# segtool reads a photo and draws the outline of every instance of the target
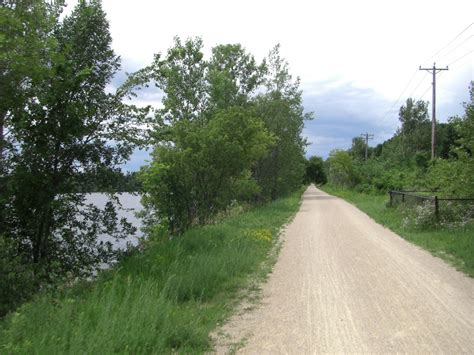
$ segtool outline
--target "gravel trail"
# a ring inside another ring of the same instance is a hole
[[[474,280],[457,271],[446,263],[404,240],[375,222],[362,212],[347,202],[311,187],[304,194],[300,210],[283,234],[284,242],[277,262],[262,292],[262,300],[254,309],[236,315],[220,330],[227,342],[218,341],[216,353],[230,352],[229,344],[239,342],[238,353],[251,354],[362,353],[474,353]]]

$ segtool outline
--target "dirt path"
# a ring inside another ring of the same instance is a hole
[[[268,281],[264,286],[261,304],[253,310],[234,316],[221,330],[227,337],[227,346],[222,343],[216,349],[218,353],[229,352],[229,344],[241,341],[245,346],[239,348],[238,353],[261,354],[351,353],[360,352],[383,353],[388,352],[474,354],[474,280],[463,275],[441,260],[414,246],[378,224],[356,208],[311,186],[304,195],[301,209],[286,230],[280,256]]]

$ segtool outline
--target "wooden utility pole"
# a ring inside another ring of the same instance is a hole
[[[432,127],[431,150],[431,159],[434,159],[435,155],[435,146],[436,140],[435,136],[436,126],[436,74],[441,71],[446,70],[448,70],[448,67],[444,68],[436,68],[436,63],[434,63],[432,68],[425,68],[419,67],[419,70],[424,70],[432,73],[433,80],[432,83],[432,89],[433,87],[432,96]]]
[[[374,138],[374,136],[373,134],[365,133],[366,134],[361,134],[361,137],[365,139],[365,160],[369,159],[368,158],[368,140]]]

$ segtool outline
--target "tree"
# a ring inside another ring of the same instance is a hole
[[[306,146],[306,141],[302,136],[304,121],[312,119],[312,113],[305,114],[302,103],[302,93],[299,88],[299,78],[293,81],[292,77],[289,73],[288,63],[280,56],[278,44],[271,50],[267,60],[268,71],[265,80],[266,93],[258,95],[254,101],[259,115],[264,120],[266,128],[276,137],[276,144],[272,147],[270,154],[260,160],[253,170],[254,176],[261,188],[264,199],[274,199],[288,193],[301,186],[305,173],[305,161],[304,154]]]
[[[4,165],[4,154],[7,142],[7,135],[4,129],[14,114],[22,110],[26,103],[34,97],[35,84],[43,79],[48,73],[48,58],[46,54],[57,44],[51,35],[63,5],[63,1],[56,1],[52,5],[40,0],[2,1],[0,8],[0,49],[0,157],[1,161],[0,167]]]
[[[401,133],[402,137],[402,150],[404,159],[413,157],[416,152],[429,152],[431,148],[431,126],[428,114],[428,103],[420,100],[415,102],[412,98],[408,98],[405,105],[402,105],[399,112],[399,119],[402,123]]]
[[[265,155],[273,139],[264,126],[253,104],[251,96],[262,80],[261,73],[263,66],[257,66],[254,58],[239,45],[221,45],[214,48],[209,62],[203,59],[201,39],[188,39],[184,43],[176,37],[174,45],[165,55],[157,54],[151,65],[131,75],[125,86],[131,88],[153,83],[164,92],[163,108],[156,111],[153,133],[155,147],[152,163],[141,171],[144,189],[149,194],[143,199],[149,213],[148,217],[154,224],[153,215],[166,224],[170,232],[175,235],[181,233],[195,223],[206,223],[219,211],[227,206],[234,199],[249,199],[260,191],[250,172],[256,161]]]
[[[153,160],[149,166],[142,168],[144,189],[149,193],[144,199],[144,204],[155,213],[161,221],[166,221],[170,232],[175,235],[182,233],[194,223],[206,224],[214,214],[225,207],[243,191],[235,191],[244,181],[247,187],[256,188],[248,172],[255,162],[265,154],[272,140],[259,118],[250,110],[234,106],[218,112],[208,123],[182,121],[174,124],[172,128],[173,144],[161,145],[156,148],[153,154]]]
[[[165,95],[162,101],[164,108],[157,111],[155,129],[166,123],[173,124],[182,120],[186,120],[191,121],[200,117],[208,105],[208,91],[205,79],[207,69],[207,65],[203,57],[202,48],[203,46],[201,38],[189,39],[182,43],[180,39],[176,36],[174,46],[169,49],[164,60],[160,54],[156,54],[152,65],[144,69],[145,74],[143,81],[148,81],[153,80],[156,86],[162,90]]]
[[[354,187],[357,182],[357,178],[355,170],[352,159],[349,153],[345,151],[341,150],[334,150],[330,152],[329,161],[329,181],[333,184],[337,186],[350,187]]]
[[[450,123],[454,128],[459,138],[456,143],[451,146],[451,152],[455,157],[448,160],[441,159],[437,159],[431,167],[428,173],[430,186],[457,196],[470,197],[474,196],[474,99],[474,82],[471,81],[469,89],[470,93],[470,101],[464,104],[465,114],[461,117],[455,117],[450,120]]]
[[[209,62],[208,68],[207,79],[209,83],[209,91],[210,101],[216,110],[232,106],[240,106],[248,103],[250,96],[262,83],[265,70],[265,64],[257,65],[253,56],[247,53],[240,44],[218,45],[212,49],[212,57]]]
[[[464,104],[465,110],[465,114],[463,118],[459,119],[453,119],[457,132],[460,137],[459,142],[462,148],[468,156],[473,157],[474,155],[474,81],[471,81],[469,89],[470,97],[470,101]]]
[[[37,276],[50,280],[52,275],[80,275],[89,274],[99,262],[109,262],[115,255],[109,243],[98,242],[98,236],[103,233],[118,237],[127,236],[131,230],[130,225],[124,221],[117,221],[113,198],[102,211],[91,205],[85,205],[85,195],[75,193],[78,176],[93,176],[98,170],[113,170],[131,154],[133,145],[126,136],[135,132],[134,128],[129,128],[131,112],[123,105],[121,96],[106,92],[106,87],[119,68],[119,59],[112,50],[109,27],[99,0],[79,1],[73,12],[60,23],[57,18],[43,40],[55,44],[50,46],[40,46],[46,64],[40,77],[36,78],[37,67],[31,67],[31,73],[24,67],[13,76],[28,78],[28,95],[21,105],[12,105],[6,125],[12,142],[9,157],[10,170],[6,179],[10,193],[4,195],[2,190],[2,217],[0,225],[4,237],[14,244],[24,261],[33,265]]]
[[[352,145],[350,151],[351,156],[355,159],[361,161],[365,159],[365,140],[361,137],[356,137],[352,138]]]
[[[318,184],[323,184],[327,183],[327,178],[324,169],[324,162],[322,158],[315,156],[311,156],[307,162],[306,169],[306,181],[311,183]]]

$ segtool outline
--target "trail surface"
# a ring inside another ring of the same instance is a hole
[[[262,354],[353,353],[357,352],[384,353],[402,352],[415,353],[474,353],[474,281],[437,258],[409,243],[375,222],[355,207],[342,200],[311,187],[304,193],[302,207],[284,233],[284,243],[273,272],[264,286],[261,303],[254,309],[234,316],[221,330],[227,338],[227,344],[217,345],[216,352],[228,352],[230,343],[245,339],[238,353]]]

